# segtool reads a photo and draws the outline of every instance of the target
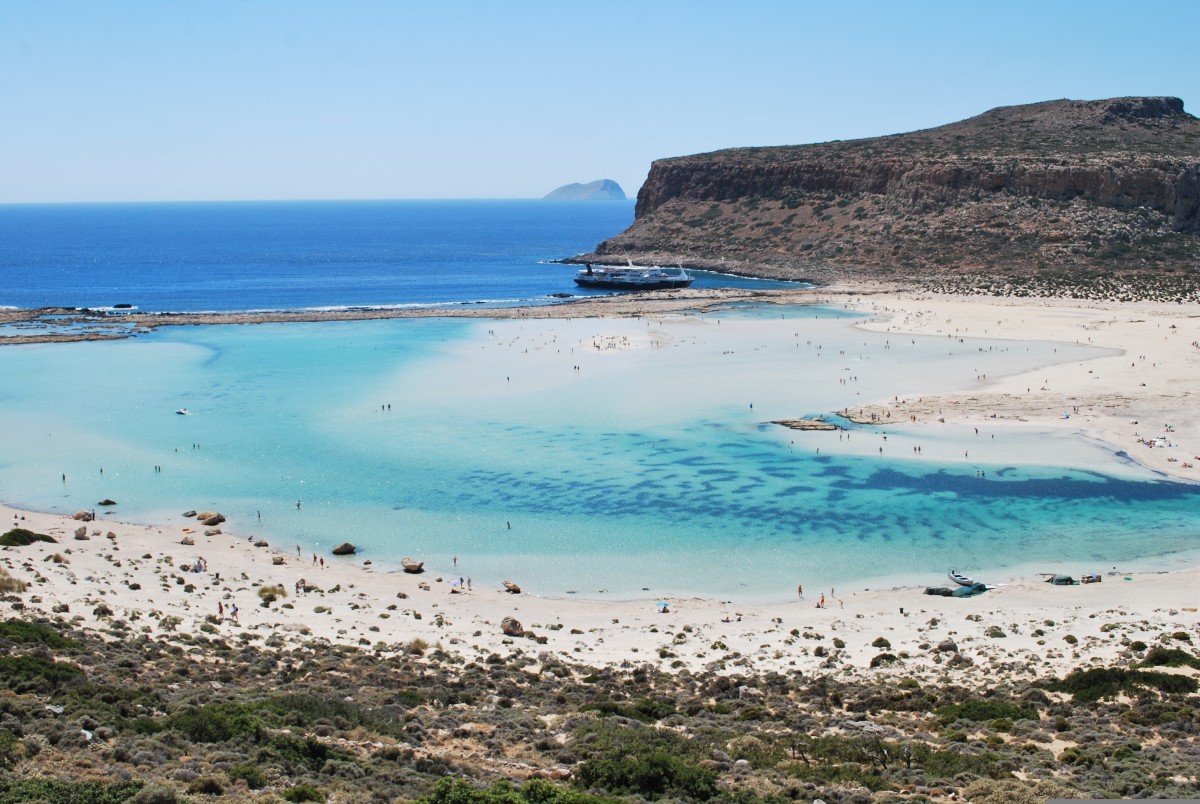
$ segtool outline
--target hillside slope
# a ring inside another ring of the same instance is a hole
[[[1200,123],[1177,98],[1151,97],[1084,101],[1061,100],[995,109],[967,120],[923,131],[861,140],[808,145],[734,149],[656,161],[639,193],[634,225],[579,259],[631,258],[766,276],[824,282],[874,280],[982,291],[1175,298],[1194,293],[1200,256]]]

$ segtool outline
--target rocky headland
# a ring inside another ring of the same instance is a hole
[[[970,119],[927,130],[861,140],[790,146],[733,149],[655,161],[639,193],[634,225],[578,260],[660,262],[758,276],[828,283],[872,280],[925,288],[1010,295],[1063,295],[1102,298],[1195,299],[1200,248],[1200,120],[1186,112],[1178,97],[1138,97],[1090,101],[1060,100],[994,109]]]

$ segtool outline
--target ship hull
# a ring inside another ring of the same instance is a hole
[[[578,286],[596,289],[629,290],[653,290],[687,288],[695,281],[691,279],[684,280],[667,278],[650,281],[626,281],[611,279],[595,279],[584,277],[577,277],[573,280]]]

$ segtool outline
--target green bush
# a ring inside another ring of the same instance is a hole
[[[597,788],[613,795],[637,795],[652,801],[665,796],[705,800],[716,795],[717,772],[701,767],[698,763],[705,754],[704,747],[675,732],[643,727],[626,726],[607,721],[596,721],[579,729],[572,747],[590,754],[580,765],[573,780],[574,787],[585,789]]]
[[[71,639],[61,636],[57,631],[44,625],[15,619],[11,619],[0,623],[0,640],[6,640],[23,644],[43,644],[50,648],[73,649],[81,647],[79,643]]]
[[[72,684],[81,684],[85,682],[85,674],[80,668],[72,664],[56,662],[52,660],[33,656],[1,656],[0,661],[0,686],[18,694],[31,693],[46,693],[60,690]]]
[[[22,745],[18,739],[10,732],[6,730],[0,730],[0,770],[6,770],[11,768],[15,763],[21,759],[24,752]]]
[[[210,777],[202,777],[192,781],[188,786],[187,792],[192,794],[211,795],[218,796],[223,795],[224,791],[223,787],[217,779]]]
[[[217,704],[198,707],[172,715],[166,724],[167,728],[181,732],[192,742],[212,743],[225,742],[238,738],[245,737],[256,740],[260,738],[263,730],[262,724],[250,707],[234,704]]]
[[[238,766],[230,770],[226,775],[232,780],[240,779],[246,782],[247,786],[251,789],[256,790],[266,786],[267,781],[261,770],[255,764],[247,763]]]
[[[870,668],[877,668],[883,666],[892,664],[900,660],[893,654],[884,652],[873,657],[870,663]]]
[[[126,781],[109,784],[98,782],[71,782],[52,779],[37,778],[33,779],[0,779],[0,804],[25,804],[29,802],[37,802],[47,804],[120,804],[135,796],[144,784],[140,781]]]
[[[575,778],[575,784],[585,789],[598,788],[617,795],[637,795],[652,801],[667,796],[706,800],[716,795],[717,772],[687,762],[672,754],[659,750],[588,760],[581,764]]]
[[[1093,668],[1087,670],[1073,672],[1063,679],[1048,685],[1051,690],[1069,693],[1076,702],[1090,702],[1105,698],[1112,698],[1123,692],[1134,694],[1139,688],[1150,687],[1167,694],[1196,693],[1200,686],[1195,678],[1158,671],[1130,670],[1119,668]]]
[[[608,800],[566,788],[559,787],[543,779],[530,779],[519,790],[506,780],[497,781],[489,788],[477,787],[465,779],[447,777],[439,780],[431,794],[420,799],[421,804],[600,804]]]
[[[309,785],[301,784],[292,787],[283,792],[281,795],[284,800],[290,802],[324,802],[326,799],[325,794],[319,790]]]
[[[1185,666],[1200,669],[1200,659],[1184,650],[1175,648],[1154,647],[1137,666],[1142,667],[1169,666],[1174,667]]]
[[[24,546],[39,542],[58,543],[55,539],[47,535],[37,533],[21,528],[15,528],[0,536],[0,546]]]
[[[607,715],[615,715],[648,723],[652,723],[676,713],[675,707],[668,702],[645,699],[641,699],[631,704],[623,704],[611,701],[606,701],[587,704],[580,707],[580,711],[593,711]]]
[[[1014,721],[1021,720],[1035,720],[1039,719],[1036,709],[1005,701],[991,700],[973,700],[959,704],[947,705],[935,711],[945,726],[960,720],[983,722],[1002,720]]]
[[[334,750],[325,744],[310,736],[303,738],[287,734],[278,734],[272,736],[267,745],[258,755],[258,761],[263,762],[275,759],[293,767],[302,766],[313,772],[319,772],[328,759],[353,760],[349,755]]]
[[[366,707],[354,702],[331,696],[306,693],[297,693],[273,696],[255,705],[256,710],[265,715],[274,715],[286,725],[310,726],[319,720],[331,721],[339,719],[346,722],[349,728],[361,726],[380,733],[395,736],[402,736],[405,723],[401,714],[385,709]],[[407,707],[419,706],[425,699],[418,691],[403,689],[392,693],[396,702]]]

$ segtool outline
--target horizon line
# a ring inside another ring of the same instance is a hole
[[[527,201],[544,201],[550,203],[619,203],[636,201],[635,196],[622,199],[555,199],[543,197],[489,196],[485,197],[432,197],[322,198],[193,199],[60,200],[56,201],[0,201],[0,207],[33,206],[136,205],[161,204],[242,204],[289,203],[377,203],[400,202]]]

